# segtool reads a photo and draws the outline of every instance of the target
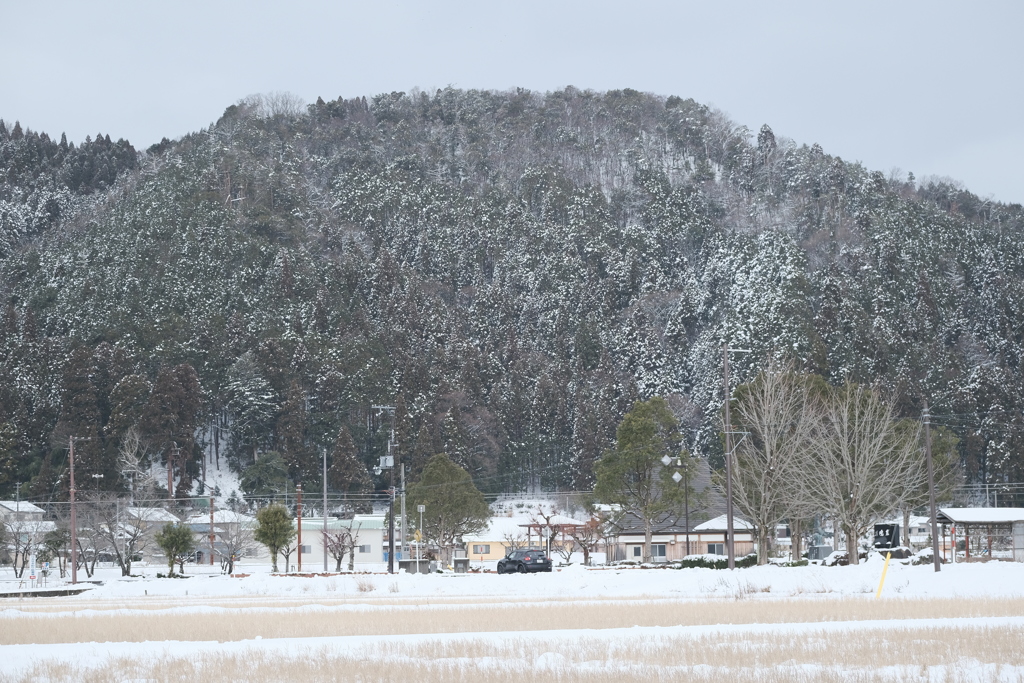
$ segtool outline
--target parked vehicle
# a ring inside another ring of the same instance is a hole
[[[497,568],[497,573],[519,573],[552,572],[552,562],[543,549],[533,548],[513,550],[504,558],[498,561]]]

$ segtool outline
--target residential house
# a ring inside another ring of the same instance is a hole
[[[490,519],[486,528],[478,533],[464,535],[463,540],[468,558],[473,562],[495,562],[505,557],[510,550],[527,545],[527,526],[533,519],[522,516],[497,516]]]
[[[725,555],[726,517],[722,514],[706,521],[703,515],[691,514],[691,526],[688,530],[683,520],[673,515],[665,515],[654,521],[651,552],[653,562],[668,562],[680,560],[687,556],[704,554]],[[645,532],[642,520],[631,513],[625,513],[613,521],[614,531],[608,541],[608,558],[613,561],[642,561]],[[734,546],[736,557],[741,557],[754,551],[754,537],[752,525],[738,517],[734,517]]]
[[[268,561],[269,557],[265,547],[255,542],[252,536],[257,523],[254,517],[226,509],[214,510],[212,517],[208,512],[197,512],[185,521],[197,536],[196,564],[211,564],[222,563],[229,551],[235,555],[235,565]],[[211,535],[213,535],[211,552]]]
[[[6,542],[0,550],[0,559],[11,562],[16,565],[27,565],[31,557],[34,557],[46,534],[56,529],[56,523],[42,519],[46,511],[36,505],[21,501],[0,501],[0,523],[3,529]]]
[[[23,501],[8,501],[0,501],[0,521],[43,521],[45,512],[43,509],[33,504]]]
[[[386,517],[382,515],[355,515],[352,519],[326,518],[328,534],[344,530],[350,530],[354,538],[354,565],[357,570],[379,569],[387,560],[386,534],[387,530]],[[301,562],[303,572],[322,572],[324,564],[324,517],[302,517]],[[287,571],[297,571],[299,564],[297,554],[292,554]],[[335,571],[336,562],[328,551],[328,571]],[[346,557],[343,563],[343,569],[348,567],[350,558]],[[297,529],[297,519],[293,519],[293,524]],[[278,569],[285,570],[280,564]]]
[[[141,549],[141,555],[144,561],[156,565],[166,564],[167,560],[163,552],[155,541],[155,536],[167,523],[174,524],[180,522],[178,517],[166,509],[159,507],[126,507],[124,511],[123,526],[142,529],[142,541],[138,545]]]

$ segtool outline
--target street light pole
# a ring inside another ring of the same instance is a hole
[[[421,573],[420,561],[422,556],[423,523],[422,521],[425,510],[425,505],[419,504],[417,507],[419,514],[419,524],[417,531],[419,538],[417,542],[417,573]]]

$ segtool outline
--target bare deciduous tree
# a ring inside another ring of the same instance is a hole
[[[894,419],[892,403],[884,399],[876,390],[848,383],[843,386],[830,389],[819,405],[818,427],[802,471],[809,490],[815,492],[825,507],[825,512],[838,520],[846,536],[850,564],[858,564],[857,541],[874,521],[902,507],[905,500],[921,487],[925,476],[921,457],[918,422]]]
[[[802,467],[808,458],[815,425],[813,404],[808,398],[808,378],[797,374],[791,366],[779,367],[772,364],[758,375],[754,381],[738,388],[736,398],[736,426],[744,432],[735,449],[733,461],[733,492],[735,504],[743,516],[754,525],[758,538],[758,564],[767,564],[770,543],[777,525],[788,517],[799,515],[806,506],[806,497],[800,489]]]
[[[336,563],[336,571],[340,572],[345,556],[349,555],[349,570],[354,570],[354,558],[359,538],[359,532],[361,524],[354,526],[351,520],[348,526],[343,526],[333,530],[328,530],[325,536],[328,552]]]
[[[518,549],[527,547],[527,540],[525,535],[520,531],[513,532],[509,531],[502,535],[502,541],[508,552]]]
[[[148,537],[146,533],[149,528],[151,520],[147,519],[145,514],[127,514],[128,506],[127,502],[108,495],[98,494],[89,502],[94,511],[95,534],[103,540],[103,546],[111,552],[122,572],[122,576],[130,576],[133,558],[144,550],[148,542]]]
[[[133,500],[147,500],[155,497],[157,482],[150,469],[145,464],[145,450],[138,428],[132,427],[126,431],[121,440],[118,452],[118,468],[122,475],[129,485]]]
[[[30,558],[36,555],[42,544],[46,532],[49,528],[48,523],[34,520],[19,519],[16,515],[3,519],[3,532],[0,536],[4,537],[8,548],[12,555],[12,562],[16,577],[21,578],[29,564]]]
[[[583,564],[588,567],[591,562],[591,555],[598,546],[606,540],[606,521],[600,514],[595,514],[582,526],[567,527],[566,532],[583,554]]]
[[[236,522],[223,524],[221,532],[218,536],[221,546],[221,571],[228,574],[233,573],[235,561],[252,552],[259,546],[255,540],[253,524],[236,514]]]
[[[85,500],[83,505],[79,505],[77,523],[77,558],[79,566],[85,569],[88,578],[92,577],[100,554],[110,551],[108,536],[103,530],[104,517],[100,510],[102,503],[96,499],[97,494]]]

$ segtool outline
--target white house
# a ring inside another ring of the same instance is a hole
[[[255,542],[253,535],[257,523],[254,517],[226,509],[214,510],[212,517],[209,512],[197,512],[185,521],[197,536],[196,562],[200,564],[209,564],[220,563],[229,552],[235,554],[236,572],[238,565],[270,560],[265,547]],[[213,535],[212,562],[211,559],[210,535]]]
[[[354,554],[354,565],[356,570],[378,569],[387,561],[385,541],[386,531],[386,519],[384,515],[355,515],[352,519],[326,518],[328,535],[349,531],[353,536]],[[301,566],[303,572],[322,572],[324,564],[324,517],[302,517]],[[298,571],[299,566],[298,554],[292,554],[287,571]],[[336,561],[328,551],[328,571],[332,572],[336,570]],[[350,559],[347,554],[342,564],[342,570],[347,569]],[[293,518],[293,526],[298,527],[298,520]],[[285,570],[282,564],[278,569]]]
[[[0,520],[23,521],[42,521],[45,513],[43,509],[30,503],[23,501],[0,501]]]

